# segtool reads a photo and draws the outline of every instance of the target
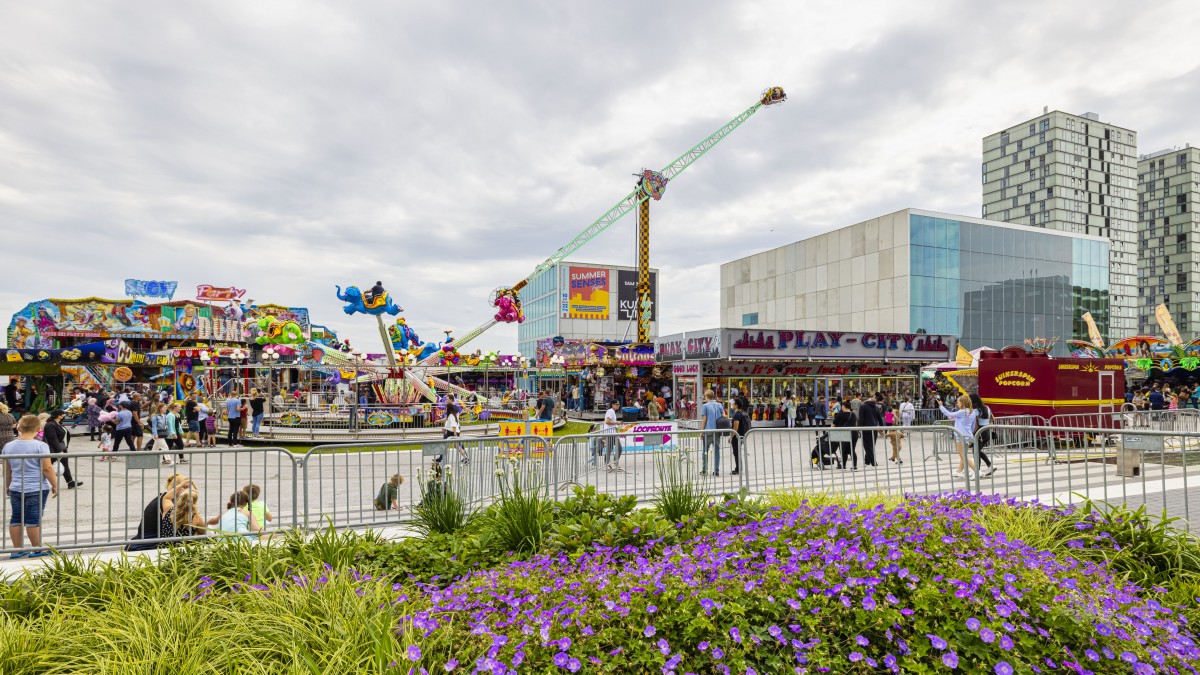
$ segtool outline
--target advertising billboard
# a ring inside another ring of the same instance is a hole
[[[637,291],[638,283],[638,272],[634,270],[617,270],[618,303],[617,312],[619,320],[633,320],[637,318],[637,307],[639,299]],[[651,310],[652,318],[657,304],[657,272],[651,272],[649,277]]]
[[[571,266],[568,269],[568,291],[567,306],[562,318],[606,320],[609,318],[610,296],[610,270],[606,268]]]

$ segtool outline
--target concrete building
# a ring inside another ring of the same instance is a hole
[[[532,360],[536,358],[538,341],[561,337],[567,340],[581,339],[621,341],[635,341],[637,337],[636,313],[637,291],[637,268],[581,262],[562,262],[532,279],[519,294],[526,320],[518,326],[518,347],[521,354]],[[657,287],[658,269],[651,269],[651,294],[654,313],[650,328],[651,340],[658,335],[657,309],[659,305]]]
[[[1138,161],[1140,250],[1139,285],[1141,295],[1139,318],[1139,333],[1156,335],[1161,332],[1153,316],[1154,307],[1164,302],[1170,311],[1181,334],[1189,336],[1200,329],[1200,218],[1200,148],[1188,147],[1164,150],[1142,156]]]
[[[983,138],[983,217],[993,220],[1084,235],[1100,236],[1109,240],[1111,301],[1109,338],[1129,337],[1137,331],[1140,306],[1136,285],[1138,264],[1137,185],[1136,132],[1100,121],[1095,113],[1074,114],[1048,110],[1041,115]]]
[[[1080,316],[1090,311],[1102,331],[1108,331],[1109,242],[1101,236],[1042,230],[988,220],[912,209],[906,209],[721,265],[721,318],[723,327],[844,330],[953,335],[968,349],[1019,344],[1027,337],[1087,338],[1087,329]],[[1055,353],[1067,354],[1064,344]]]

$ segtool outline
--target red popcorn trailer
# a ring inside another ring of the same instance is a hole
[[[978,394],[996,416],[1030,415],[1044,418],[1052,426],[1111,428],[1120,426],[1119,416],[1125,393],[1124,360],[1119,358],[1055,358],[1043,353],[1030,352],[1021,347],[1011,346],[999,351],[986,351],[980,354],[978,369]]]

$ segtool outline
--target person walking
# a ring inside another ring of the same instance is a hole
[[[200,428],[198,404],[193,395],[189,393],[185,400],[183,411],[183,415],[186,423],[186,431],[184,435],[185,446],[188,445],[199,446],[200,442],[199,437]]]
[[[986,468],[980,468],[980,476],[985,477],[991,476],[995,471],[993,462],[984,450],[990,443],[992,432],[990,426],[992,422],[990,408],[985,405],[977,392],[970,394],[973,408],[978,414],[977,421],[979,449],[979,456],[982,463],[986,464]]]
[[[619,460],[622,453],[621,439],[619,437],[619,426],[617,412],[620,406],[620,400],[613,399],[605,413],[604,419],[601,425],[601,433],[608,436],[604,443],[604,462],[608,472],[623,471],[619,466]]]
[[[84,481],[76,481],[73,476],[66,453],[68,452],[69,440],[69,431],[60,423],[65,413],[62,409],[56,409],[51,411],[43,429],[43,440],[49,447],[52,455],[61,455],[61,457],[52,457],[52,463],[59,463],[62,467],[62,475],[66,482],[67,489],[73,489],[82,485]]]
[[[899,408],[900,422],[902,426],[907,427],[912,426],[915,416],[915,407],[906,394]]]
[[[814,426],[822,427],[826,426],[827,410],[826,402],[824,398],[818,398],[814,406],[810,400],[810,405],[812,409],[810,417]]]
[[[467,452],[461,441],[461,426],[459,418],[459,408],[454,402],[453,398],[447,400],[446,407],[446,414],[443,426],[443,440],[449,442],[457,451],[460,457],[460,464],[465,465],[469,464],[469,457]]]
[[[889,428],[886,435],[891,444],[891,452],[889,460],[898,464],[903,464],[901,456],[903,433],[899,428],[901,420],[900,412],[898,406],[888,409],[885,415],[884,422]]]
[[[716,396],[713,390],[709,389],[705,391],[705,402],[701,408],[701,416],[704,422],[704,430],[701,477],[707,473],[709,450],[713,455],[713,476],[719,476],[720,454],[720,425],[722,419],[729,421],[725,416],[723,406],[716,400]]]
[[[227,445],[230,447],[238,447],[238,437],[241,425],[241,402],[237,397],[231,396],[225,400],[226,415],[228,420],[227,439]]]
[[[29,455],[21,458],[8,458],[5,464],[5,484],[10,500],[9,536],[14,548],[24,548],[24,538],[27,537],[32,548],[41,547],[41,518],[47,499],[58,496],[58,477],[51,462],[49,445],[35,439],[42,426],[36,415],[25,415],[15,424],[18,438],[6,444],[0,451],[0,455]],[[11,554],[10,558],[49,556],[50,551],[37,551],[32,553],[16,552]]]
[[[751,420],[739,403],[735,401],[732,405],[733,413],[731,417],[731,424],[733,433],[731,437],[731,450],[734,463],[734,467],[730,474],[732,476],[736,476],[740,474],[740,449],[742,448],[746,435],[750,429],[751,425]]]
[[[789,428],[794,428],[796,425],[797,411],[797,404],[790,392],[785,392],[785,395],[783,403],[785,415],[786,425]]]
[[[251,389],[250,394],[250,411],[252,420],[251,437],[256,438],[261,438],[260,431],[265,412],[265,405],[266,401],[265,397],[260,394],[257,389]]]
[[[861,404],[858,411],[858,422],[860,427],[884,427],[885,423],[882,412],[882,394],[876,393],[873,399],[869,399]],[[864,466],[878,467],[875,457],[875,442],[880,432],[875,430],[862,431],[862,438],[864,449]]]
[[[856,449],[858,432],[852,431],[851,441],[840,441],[841,451],[841,463],[840,468],[844,469],[849,463],[853,471],[857,471],[858,461]],[[838,412],[833,415],[832,425],[835,428],[851,429],[857,425],[857,420],[853,412],[848,398],[843,404],[837,407]]]
[[[130,408],[129,404],[121,404],[118,408],[116,415],[116,424],[113,435],[113,452],[119,451],[123,439],[131,452],[135,450],[132,433],[133,431],[133,414]]]
[[[167,444],[169,448],[179,451],[184,449],[184,432],[183,419],[180,413],[180,408],[178,404],[174,403],[167,406],[166,422],[168,429]],[[188,463],[185,457],[182,453],[177,453],[177,459],[178,463],[183,464]]]
[[[8,405],[4,403],[0,403],[0,448],[12,441],[16,439],[16,421],[10,412]]]
[[[103,409],[97,404],[97,399],[92,397],[87,400],[85,411],[89,436],[90,441],[96,441],[101,425],[99,419],[100,415],[103,413]]]
[[[971,398],[964,393],[957,400],[957,410],[951,411],[943,405],[939,406],[940,411],[948,418],[953,420],[959,461],[958,467],[953,475],[957,478],[964,477],[966,469],[975,470],[974,459],[967,451],[971,446],[975,430],[978,412],[973,409]]]

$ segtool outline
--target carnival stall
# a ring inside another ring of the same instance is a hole
[[[785,425],[783,400],[791,395],[800,410],[827,410],[830,401],[856,392],[867,396],[878,392],[891,399],[918,394],[920,365],[936,359],[945,359],[955,354],[957,338],[943,335],[796,330],[750,330],[725,328],[694,331],[659,337],[655,342],[655,361],[673,368],[674,407],[681,418],[692,418],[706,390],[712,390],[722,402],[743,396],[749,399],[752,417],[763,426]]]

